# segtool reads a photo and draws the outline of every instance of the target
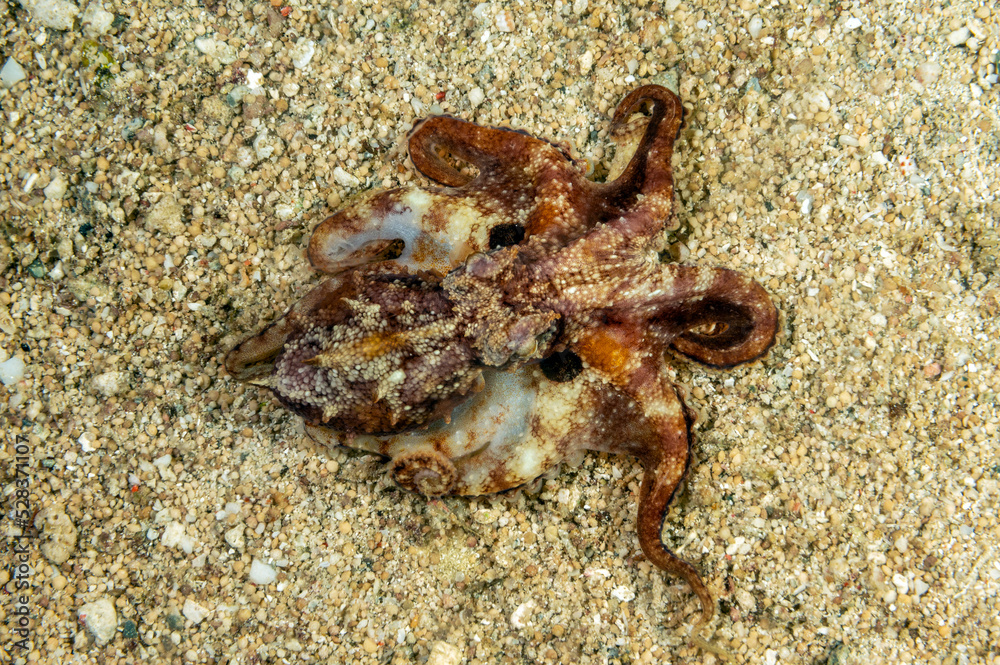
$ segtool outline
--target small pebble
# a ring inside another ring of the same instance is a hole
[[[462,652],[459,648],[444,641],[437,641],[431,644],[431,650],[425,665],[459,665],[463,660]]]
[[[259,161],[265,161],[275,159],[281,155],[284,147],[281,139],[264,129],[262,129],[253,142],[254,153]]]
[[[801,215],[808,216],[811,213],[814,199],[814,197],[809,191],[801,190],[796,193],[795,199],[799,202]]]
[[[193,42],[199,51],[209,57],[217,60],[222,64],[227,65],[235,62],[238,56],[238,52],[236,48],[226,42],[218,40],[213,37],[200,37]]]
[[[971,36],[971,32],[968,27],[962,27],[951,32],[947,37],[948,42],[953,46],[959,46],[965,43]]]
[[[829,111],[832,105],[829,97],[823,90],[814,90],[805,94],[804,97],[807,103],[815,105],[820,111]]]
[[[469,91],[468,96],[469,101],[470,105],[474,108],[478,107],[485,99],[485,94],[482,88],[476,87]]]
[[[41,538],[40,551],[52,564],[60,565],[66,562],[72,556],[76,549],[78,541],[78,531],[71,518],[56,505],[51,505],[38,512],[34,520],[34,526],[39,532]]]
[[[502,10],[496,15],[495,25],[500,32],[507,33],[512,32],[515,26],[513,14],[508,10]]]
[[[275,206],[275,214],[278,219],[282,221],[287,221],[295,217],[298,212],[297,207],[293,204],[279,204]]]
[[[940,75],[942,71],[941,65],[935,62],[925,62],[915,67],[915,77],[923,84],[928,85],[936,81]]]
[[[338,165],[334,170],[333,175],[335,181],[341,186],[349,188],[357,187],[360,183],[359,179],[349,173]]]
[[[520,604],[513,612],[510,617],[510,625],[516,629],[522,629],[527,627],[530,621],[532,611],[535,607],[535,600],[529,600]]]
[[[95,390],[104,396],[109,397],[120,394],[128,388],[128,376],[125,372],[117,371],[109,371],[98,375],[93,379],[92,384]]]
[[[107,11],[101,6],[100,2],[91,1],[82,15],[80,20],[84,27],[85,34],[90,37],[97,37],[107,34],[111,28],[115,17],[112,13]]]
[[[26,74],[20,64],[12,57],[8,57],[4,65],[0,70],[0,85],[6,88],[10,88],[26,78]]]
[[[199,624],[209,615],[210,611],[189,598],[186,600],[182,611],[185,617],[195,625]]]
[[[167,547],[176,548],[181,550],[188,554],[192,554],[196,543],[193,538],[187,534],[184,525],[178,522],[171,522],[165,527],[161,536],[161,544]]]
[[[0,381],[6,386],[11,386],[15,384],[23,378],[25,372],[26,366],[23,360],[20,357],[14,356],[0,363]]]
[[[85,626],[88,632],[92,635],[98,646],[102,646],[108,643],[115,635],[117,628],[117,616],[114,604],[110,598],[104,597],[96,601],[87,604],[80,608],[78,615],[79,619]]]
[[[276,570],[271,566],[262,562],[258,559],[254,559],[251,565],[249,576],[249,580],[253,583],[259,585],[268,585],[274,582],[277,576]]]
[[[916,172],[916,166],[915,161],[910,155],[901,155],[898,161],[900,171],[904,177],[908,177]]]
[[[967,22],[967,26],[973,37],[981,42],[987,39],[989,35],[989,30],[983,22],[979,20],[972,19]]]
[[[248,69],[245,74],[246,80],[246,85],[249,91],[255,94],[259,94],[262,92],[262,88],[261,84],[263,79],[263,74],[252,69]]]
[[[147,229],[170,236],[182,235],[187,228],[183,218],[184,212],[183,208],[172,194],[168,194],[161,197],[158,202],[153,205],[145,219],[145,225]]]
[[[21,0],[21,4],[28,10],[34,20],[47,28],[63,31],[72,29],[76,18],[80,10],[76,5],[65,0]]]
[[[241,552],[245,547],[245,537],[244,533],[245,529],[243,524],[240,524],[224,532],[224,539],[231,547]]]
[[[306,38],[300,38],[295,45],[289,52],[293,64],[296,69],[305,69],[310,63],[315,54],[316,50],[314,41]]]
[[[168,627],[174,630],[180,630],[184,628],[184,619],[183,617],[176,607],[171,607],[167,612],[165,618]]]
[[[136,623],[131,620],[127,620],[121,623],[122,632],[122,636],[127,639],[134,639],[138,637],[138,632]]]
[[[152,464],[158,471],[161,477],[167,476],[171,471],[170,467],[172,460],[172,456],[169,454],[165,454],[153,460]]]
[[[753,594],[751,594],[746,588],[739,588],[736,592],[735,596],[737,603],[744,611],[749,612],[755,611],[757,605],[757,601]]]

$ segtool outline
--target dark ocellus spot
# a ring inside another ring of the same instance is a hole
[[[582,362],[579,356],[570,350],[555,353],[541,361],[540,366],[544,375],[550,380],[557,382],[567,382],[573,380],[582,370]]]
[[[496,249],[516,245],[523,241],[525,235],[525,231],[523,227],[515,223],[506,223],[491,227],[489,234],[489,245],[490,249]]]

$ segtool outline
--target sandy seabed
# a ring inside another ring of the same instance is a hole
[[[229,2],[93,2],[84,7],[59,0],[9,4],[0,32],[0,57],[18,63],[0,94],[0,415],[4,519],[0,662],[83,663],[718,663],[1000,663],[1000,560],[998,424],[1000,109],[998,10],[987,2],[709,2],[413,2],[284,4]],[[415,119],[438,112],[564,141],[599,178],[613,159],[609,114],[625,93],[646,82],[674,85],[689,111],[674,156],[679,230],[670,249],[684,262],[738,269],[764,284],[782,312],[780,339],[765,360],[724,373],[671,359],[698,419],[692,469],[666,524],[665,539],[698,567],[719,602],[704,649],[690,640],[699,605],[686,586],[644,562],[633,530],[640,466],[630,458],[595,454],[546,480],[538,493],[430,501],[394,488],[377,458],[315,446],[270,394],[227,377],[221,359],[233,343],[279,315],[319,279],[303,256],[310,229],[353,194],[422,180],[407,162],[402,142]]]

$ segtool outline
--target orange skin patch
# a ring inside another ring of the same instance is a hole
[[[629,348],[625,346],[607,329],[600,329],[583,338],[577,348],[577,353],[595,370],[613,377],[620,375],[627,365],[630,357]]]

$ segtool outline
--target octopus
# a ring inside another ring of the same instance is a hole
[[[668,353],[721,369],[761,358],[774,343],[778,313],[767,292],[752,279],[729,269],[678,264],[664,257],[666,235],[676,228],[671,161],[684,114],[679,96],[663,87],[648,84],[629,93],[614,112],[610,132],[624,158],[604,183],[589,179],[562,145],[507,128],[481,126],[449,116],[431,116],[416,123],[407,140],[411,162],[433,185],[394,188],[362,195],[318,225],[309,239],[308,258],[315,269],[330,275],[276,321],[231,349],[224,362],[232,377],[268,388],[285,407],[304,418],[307,434],[328,446],[346,446],[383,456],[397,485],[428,497],[484,495],[521,487],[590,450],[635,456],[643,467],[636,522],[639,546],[650,562],[687,582],[700,601],[702,624],[714,614],[714,599],[696,568],[670,551],[661,534],[668,509],[689,465],[694,415],[671,378]]]

